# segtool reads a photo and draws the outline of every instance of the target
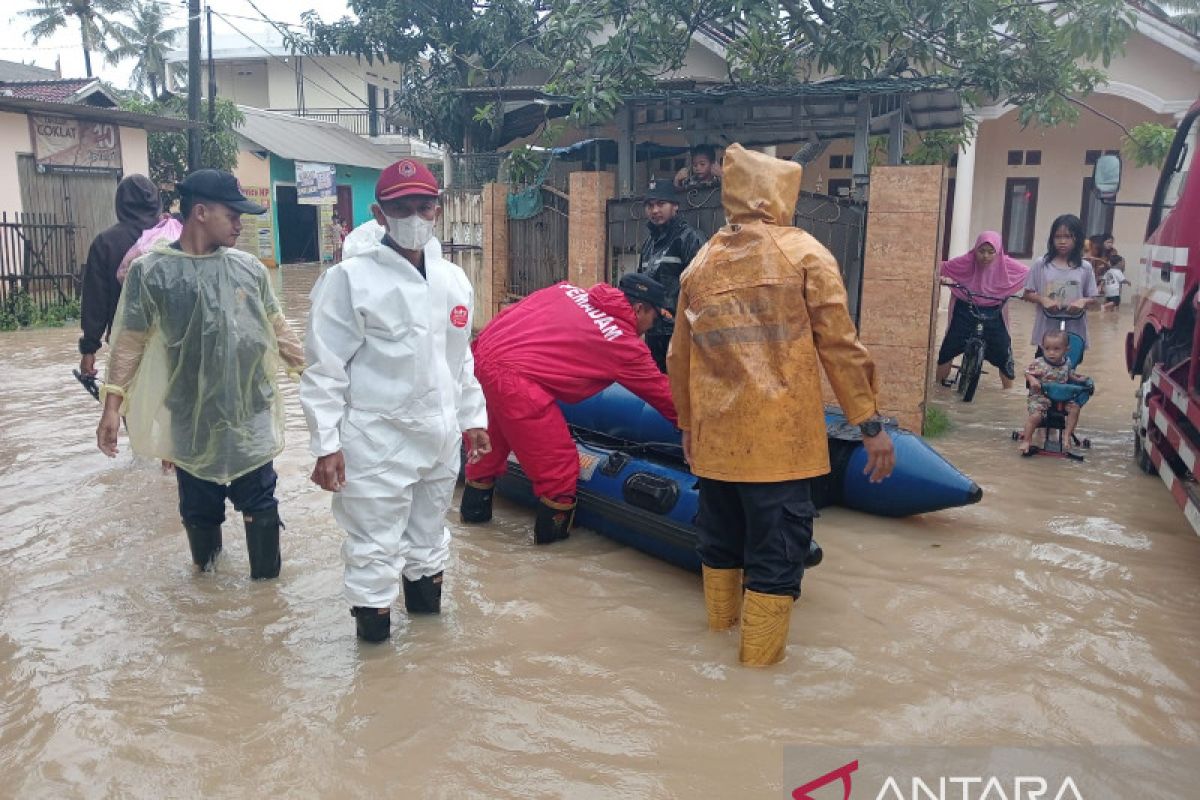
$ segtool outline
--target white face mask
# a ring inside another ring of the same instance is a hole
[[[388,234],[398,246],[406,250],[420,250],[428,243],[433,236],[435,221],[424,219],[420,214],[414,213],[407,217],[399,219],[385,216]]]

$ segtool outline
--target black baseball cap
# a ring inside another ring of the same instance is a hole
[[[618,287],[631,302],[636,301],[644,302],[660,310],[666,305],[665,290],[662,284],[642,273],[629,273],[620,279]]]
[[[208,200],[221,203],[240,213],[258,215],[266,213],[267,209],[247,199],[243,194],[235,176],[228,172],[214,169],[202,169],[191,173],[176,186],[180,194],[194,200]]]
[[[643,197],[643,202],[648,202],[652,200],[656,200],[667,201],[678,205],[680,201],[676,190],[672,182],[668,179],[656,181],[650,185]]]

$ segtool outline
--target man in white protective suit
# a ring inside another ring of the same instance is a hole
[[[299,389],[317,462],[311,479],[333,493],[332,511],[344,531],[345,592],[360,640],[379,642],[390,636],[390,609],[403,583],[406,610],[411,613],[439,613],[443,570],[448,559],[450,535],[445,522],[460,466],[460,450],[465,434],[470,461],[490,451],[484,397],[475,376],[470,344],[473,290],[461,268],[443,259],[432,229],[440,214],[438,181],[424,165],[405,158],[383,171],[376,185],[375,223],[364,224],[346,239],[344,260],[326,271],[314,287],[305,350],[309,365]]]

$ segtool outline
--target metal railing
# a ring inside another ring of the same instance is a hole
[[[390,123],[382,110],[373,111],[365,108],[307,108],[303,109],[267,109],[277,113],[281,113],[303,118],[335,123],[359,135],[366,136],[372,135],[372,113],[374,117],[376,135],[404,135],[407,131]]]
[[[809,233],[828,249],[837,259],[848,294],[851,314],[857,322],[861,290],[867,206],[862,203],[841,197],[801,192],[792,223]],[[641,198],[623,198],[607,201],[607,250],[609,282],[615,285],[623,275],[637,270],[642,242],[649,236]],[[719,187],[694,189],[680,195],[679,215],[709,238],[726,223]]]
[[[479,192],[485,184],[506,181],[506,175],[502,168],[508,153],[489,152],[487,153],[458,153],[449,155],[450,173],[447,184],[457,190],[469,192]]]
[[[59,223],[53,214],[0,213],[0,303],[7,304],[20,293],[26,293],[41,310],[78,299],[83,266],[76,260],[75,246],[76,225]]]

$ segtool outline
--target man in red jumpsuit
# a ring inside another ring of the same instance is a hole
[[[485,327],[474,344],[475,371],[486,398],[491,452],[466,468],[467,483],[460,508],[464,523],[490,521],[495,480],[505,472],[509,453],[514,452],[540,501],[534,529],[535,543],[544,544],[567,538],[574,514],[579,466],[577,450],[557,401],[580,402],[617,381],[673,422],[677,419],[667,378],[658,368],[641,336],[655,324],[666,301],[663,286],[644,274],[625,275],[617,288],[601,283],[586,291],[565,281],[536,292],[500,314]]]

